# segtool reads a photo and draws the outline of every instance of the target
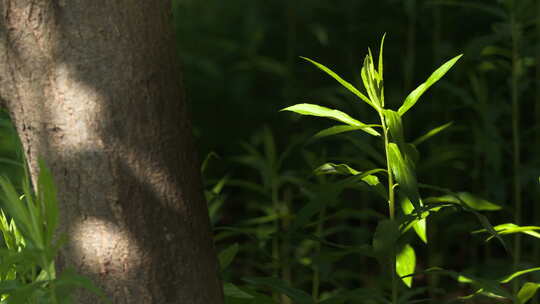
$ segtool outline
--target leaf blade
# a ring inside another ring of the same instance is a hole
[[[442,65],[436,70],[432,73],[426,81],[420,85],[408,95],[402,105],[398,110],[398,113],[402,116],[413,106],[415,105],[418,100],[428,89],[448,72],[453,66],[464,54],[461,54],[449,60]]]
[[[363,123],[353,118],[347,114],[341,111],[321,106],[314,104],[303,103],[301,104],[297,104],[283,109],[280,111],[289,111],[297,113],[303,115],[315,116],[320,117],[330,118],[344,123],[351,126],[359,127],[363,127],[362,130],[372,135],[376,136],[380,136],[380,133]]]

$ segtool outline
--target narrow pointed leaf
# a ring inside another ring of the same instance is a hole
[[[381,186],[378,177],[372,174],[382,172],[386,172],[386,170],[378,168],[362,172],[356,170],[345,164],[340,164],[326,163],[314,170],[314,173],[318,175],[329,174],[352,175],[355,177],[351,182],[356,182],[360,180],[364,182],[370,186]],[[347,183],[347,181],[344,182]]]
[[[419,137],[412,142],[414,145],[418,145],[423,142],[432,137],[443,131],[449,127],[454,123],[452,122],[450,122],[432,129],[425,134]]]
[[[320,138],[324,137],[352,131],[365,129],[366,128],[379,127],[380,125],[373,124],[369,124],[369,125],[360,126],[340,125],[334,126],[323,130],[314,135],[314,138]]]
[[[418,100],[425,92],[430,87],[446,74],[452,67],[463,55],[458,55],[445,63],[434,72],[432,74],[428,79],[409,94],[406,98],[403,104],[399,109],[398,112],[401,116],[405,114],[409,109],[415,105]]]
[[[419,208],[421,204],[420,201],[420,196],[418,190],[417,180],[414,171],[412,170],[410,162],[405,159],[402,154],[398,147],[396,143],[390,143],[388,147],[388,154],[391,170],[392,173],[403,192],[408,197],[415,208]]]
[[[523,233],[532,236],[536,238],[540,238],[540,233],[538,232],[537,232],[540,228],[539,226],[519,226],[515,224],[511,223],[504,223],[506,224],[501,224],[493,227],[500,235],[508,234]],[[473,231],[473,233],[486,232],[486,231],[487,230],[483,229],[481,230]],[[489,240],[493,237],[489,237],[488,240]]]
[[[535,272],[540,271],[540,267],[533,267],[535,268],[531,268],[523,270],[518,271],[511,274],[500,280],[498,281],[501,283],[508,283],[517,277],[533,272]]]
[[[384,33],[382,38],[381,41],[379,54],[378,63],[378,72],[381,79],[381,80],[385,79],[383,77],[383,50],[386,33]]]
[[[502,207],[491,202],[478,197],[468,192],[460,192],[453,195],[446,195],[434,198],[430,198],[430,201],[435,202],[447,202],[459,204],[463,203],[468,207],[475,210],[482,211],[491,211],[500,210]]]
[[[283,109],[280,111],[289,111],[304,115],[323,117],[330,118],[344,123],[351,126],[360,127],[366,127],[361,129],[372,135],[380,136],[380,133],[363,123],[351,117],[347,114],[341,111],[324,107],[319,105],[303,103],[304,104],[297,104]]]
[[[59,210],[58,209],[57,194],[53,179],[52,174],[48,168],[46,167],[44,162],[41,159],[39,162],[40,170],[38,178],[38,193],[40,204],[44,210],[45,215],[44,217],[46,221],[46,231],[45,240],[47,244],[50,244],[52,241],[54,233],[58,225]]]
[[[219,253],[218,259],[219,261],[221,271],[225,270],[231,263],[238,252],[239,248],[239,246],[237,242]]]
[[[325,66],[313,60],[306,57],[301,57],[301,58],[310,62],[329,75],[337,81],[348,90],[364,101],[371,106],[375,108],[375,107],[369,99],[351,84],[343,79],[341,77]]]
[[[314,173],[318,175],[325,174],[332,174],[351,175],[357,175],[361,173],[361,172],[356,170],[345,164],[344,164],[325,163],[314,170]]]
[[[396,112],[392,110],[384,110],[384,115],[388,129],[390,132],[391,140],[396,143],[400,146],[402,146],[404,142],[404,135],[402,121],[401,116]]]
[[[399,252],[396,257],[396,272],[401,278],[403,282],[407,287],[411,288],[412,286],[413,277],[409,275],[413,274],[416,266],[416,256],[413,247],[408,244],[406,244]]]
[[[418,236],[423,242],[427,244],[428,243],[427,239],[426,226],[426,220],[423,213],[422,218],[418,219],[415,219],[413,224],[413,228]],[[411,202],[408,198],[404,198],[401,202],[401,206],[404,213],[404,214],[408,215],[412,213],[414,211],[414,207]],[[426,217],[430,213],[426,212],[425,212]]]
[[[243,291],[232,283],[224,283],[223,286],[223,290],[225,297],[235,298],[242,299],[252,299],[255,297]]]
[[[518,292],[517,296],[518,304],[524,304],[528,301],[535,295],[537,291],[540,286],[538,283],[526,282],[521,288]]]

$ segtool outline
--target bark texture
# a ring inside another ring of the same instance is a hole
[[[89,276],[103,288],[114,303],[222,303],[222,294],[211,236],[206,204],[203,198],[199,171],[175,56],[169,0],[0,0],[0,99],[9,110],[18,130],[33,176],[36,172],[37,157],[42,157],[52,170],[56,180],[61,206],[61,233],[67,233],[70,239],[59,256],[58,267],[75,266],[79,273]],[[95,298],[85,295],[78,303],[98,303]]]

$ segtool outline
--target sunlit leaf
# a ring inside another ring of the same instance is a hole
[[[377,108],[381,108],[382,106],[381,96],[382,82],[377,73],[374,67],[373,62],[373,58],[370,49],[369,54],[365,57],[363,66],[361,70],[361,77],[365,88],[368,93],[370,100],[375,104]]]
[[[500,210],[501,206],[495,204],[489,201],[480,198],[468,192],[459,192],[454,195],[446,195],[438,197],[430,198],[430,202],[449,202],[459,204],[464,203],[468,207],[475,210],[482,211],[491,211]]]
[[[419,137],[412,142],[414,145],[418,145],[423,142],[432,137],[443,131],[449,127],[454,123],[452,122],[450,122],[434,128],[429,131],[425,134]]]
[[[0,186],[2,190],[3,194],[3,201],[6,207],[6,210],[9,215],[14,218],[17,223],[18,228],[26,235],[31,235],[35,234],[33,225],[29,214],[25,206],[21,201],[18,194],[13,185],[8,179],[4,177],[0,177]]]
[[[428,79],[409,94],[406,98],[403,104],[399,109],[398,112],[401,116],[405,114],[409,109],[415,105],[418,100],[427,90],[430,87],[446,74],[452,67],[463,55],[458,55],[445,63],[434,72],[431,75]]]
[[[410,288],[412,285],[413,277],[408,275],[415,273],[414,272],[416,265],[416,256],[413,247],[408,244],[406,244],[399,252],[396,257],[396,272],[401,278],[405,285]]]
[[[397,182],[404,193],[411,201],[411,202],[415,208],[419,208],[421,204],[420,200],[420,196],[418,190],[417,180],[414,172],[411,167],[410,163],[406,160],[404,158],[401,152],[398,147],[398,145],[394,143],[390,143],[388,146],[388,155],[391,171]]]
[[[378,63],[378,72],[381,79],[382,81],[383,79],[383,50],[386,33],[384,33],[382,38],[381,41],[379,54]],[[384,94],[383,95],[384,97]]]
[[[316,134],[315,133],[314,138],[320,138],[324,137],[352,131],[359,130],[367,128],[379,127],[380,125],[373,124],[369,124],[369,125],[360,126],[340,125],[335,126],[322,130]]]
[[[401,116],[396,112],[392,110],[384,110],[384,115],[386,122],[387,126],[391,136],[391,140],[396,143],[400,146],[404,143],[404,135],[402,121]]]
[[[539,226],[519,226],[515,224],[511,223],[504,223],[506,224],[501,224],[493,227],[500,235],[520,233],[523,233],[532,236],[536,238],[540,238],[540,233],[538,232],[537,232],[540,228]],[[483,229],[481,230],[473,231],[473,233],[484,232],[487,230]],[[492,238],[493,237],[489,237],[488,240]]]
[[[518,304],[524,304],[528,301],[535,295],[537,291],[540,286],[538,283],[526,282],[520,289],[518,292],[517,296]]]
[[[424,218],[416,219],[418,218],[414,219],[413,228],[414,229],[416,233],[423,242],[427,244],[426,222],[426,218]],[[412,213],[414,211],[414,207],[408,198],[404,197],[401,201],[401,206],[404,213],[404,214],[408,215]],[[429,213],[425,212],[425,216]]]
[[[540,267],[536,267],[527,269],[517,271],[499,280],[499,282],[503,283],[507,283],[511,281],[517,277],[533,272],[535,272],[540,271]]]
[[[337,81],[348,90],[364,101],[371,106],[376,109],[375,105],[363,94],[351,84],[348,82],[342,79],[341,77],[325,66],[311,59],[305,57],[301,57],[301,58],[310,62],[329,75]]]
[[[356,170],[352,168],[346,164],[341,164],[325,163],[314,170],[315,175],[316,174],[332,174],[353,175],[357,175],[361,173],[361,172]]]
[[[364,127],[360,130],[362,130],[372,135],[380,136],[380,133],[363,123],[351,117],[347,114],[338,110],[332,109],[317,105],[313,104],[308,104],[305,103],[301,104],[297,104],[283,109],[280,111],[289,111],[304,115],[323,117],[330,118],[347,124],[351,126],[360,127]]]

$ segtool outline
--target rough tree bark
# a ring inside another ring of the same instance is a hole
[[[103,288],[114,303],[222,303],[222,295],[205,202],[202,193],[198,163],[196,159],[175,56],[169,0],[0,0],[0,98],[10,112],[20,136],[32,173],[36,173],[36,159],[41,156],[52,170],[56,180],[61,203],[62,220],[60,232],[68,234],[69,240],[58,259],[58,267],[74,266],[79,273],[90,276]],[[98,303],[95,298],[87,296],[79,298],[79,303]]]

